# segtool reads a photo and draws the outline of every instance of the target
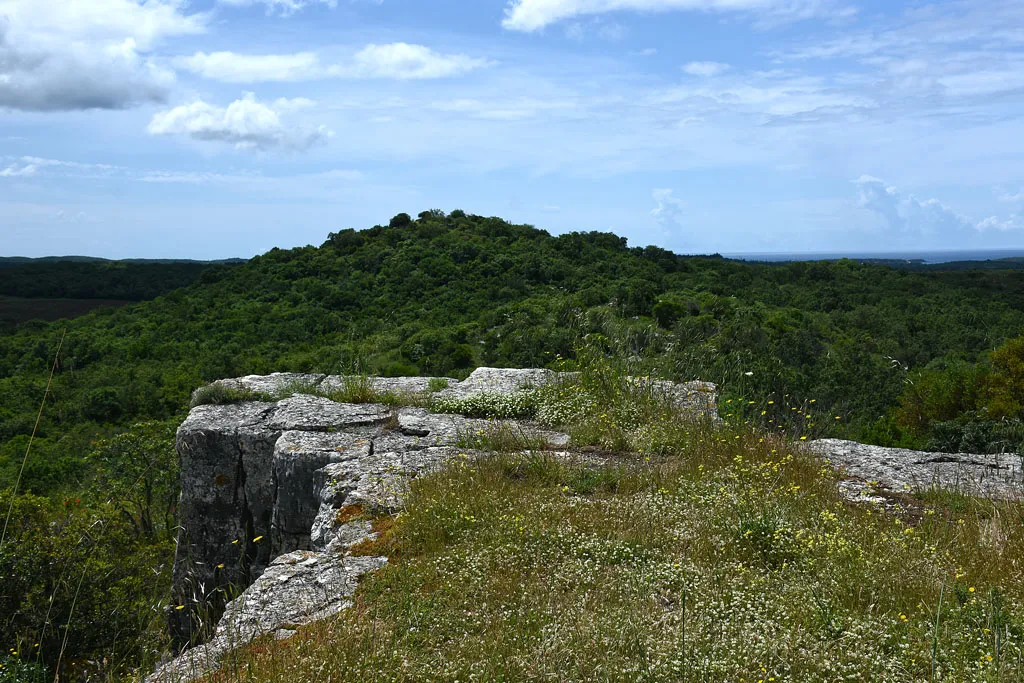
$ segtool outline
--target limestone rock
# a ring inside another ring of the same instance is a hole
[[[870,482],[877,482],[877,486],[894,491],[916,491],[939,488],[957,491],[967,494],[998,498],[1019,497],[1022,487],[1021,458],[1016,454],[988,455],[935,453],[896,448],[888,448],[835,439],[820,439],[807,444],[811,452],[827,460],[847,475]]]
[[[345,557],[332,553],[315,553],[308,551],[297,551],[277,557],[264,573],[236,599],[229,603],[211,640],[186,652],[159,669],[147,679],[147,683],[178,683],[195,679],[216,669],[230,652],[264,634],[274,633],[276,637],[288,637],[300,626],[331,616],[348,606],[360,576],[383,566],[387,558],[375,557]]]
[[[467,379],[442,391],[439,395],[455,398],[465,398],[474,394],[485,393],[507,394],[522,390],[539,387],[554,381],[558,373],[543,369],[503,369],[482,367],[474,370]]]
[[[196,406],[178,430],[177,443],[181,468],[180,530],[173,576],[171,626],[173,644],[178,650],[199,640],[201,621],[221,618],[211,641],[186,651],[152,680],[187,680],[210,671],[233,648],[264,632],[287,638],[298,625],[342,609],[359,575],[381,565],[383,558],[345,558],[347,548],[375,536],[367,517],[400,510],[412,480],[453,460],[484,456],[463,446],[491,430],[513,430],[527,441],[562,450],[570,437],[527,422],[478,420],[458,415],[438,415],[421,408],[392,408],[384,405],[338,403],[324,396],[352,387],[352,378],[289,373],[221,380],[218,385],[274,396],[290,396],[276,401]],[[481,393],[512,393],[570,377],[545,370],[480,368],[463,381],[450,380],[438,394],[462,398]],[[702,416],[714,411],[714,385],[644,381]],[[408,395],[429,393],[431,378],[365,378],[374,391]],[[242,595],[226,605],[226,596],[243,587]]]

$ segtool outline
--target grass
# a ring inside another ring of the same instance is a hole
[[[357,554],[386,554],[392,562],[360,585],[353,610],[309,626],[285,643],[260,641],[238,651],[213,679],[221,681],[441,681],[560,680],[585,681],[987,681],[1024,681],[1024,506],[1014,501],[985,501],[938,489],[902,496],[890,512],[842,499],[833,471],[800,449],[800,437],[813,430],[813,405],[779,407],[800,417],[804,428],[793,433],[733,411],[724,424],[688,419],[649,382],[632,381],[623,365],[596,355],[563,382],[503,397],[431,398],[431,409],[500,418],[528,416],[569,433],[575,446],[599,452],[590,462],[571,464],[542,449],[523,429],[501,421],[460,438],[460,447],[494,451],[491,457],[465,460],[413,482],[405,511],[373,522],[379,538],[356,547]]]
[[[392,406],[424,406],[428,403],[426,397],[415,394],[389,391],[380,391],[375,388],[372,377],[364,376],[344,376],[340,387],[336,389],[326,390],[313,383],[291,382],[273,392],[265,392],[227,387],[219,383],[212,383],[197,390],[194,394],[190,407],[213,404],[220,405],[256,401],[275,402],[297,395],[307,395],[323,397],[339,403],[367,404],[374,403]]]
[[[190,409],[203,405],[222,405],[254,401],[269,402],[278,400],[275,395],[264,392],[259,392],[248,389],[238,389],[227,387],[221,384],[215,383],[200,388],[195,391],[190,404]]]
[[[1003,504],[996,532],[990,516],[958,516],[943,507],[926,505],[911,520],[848,504],[837,495],[833,474],[780,439],[709,431],[689,438],[683,454],[642,469],[587,468],[565,464],[550,456],[502,457],[466,462],[415,482],[406,507],[370,551],[389,553],[394,562],[360,586],[356,607],[337,618],[309,626],[288,642],[247,647],[216,679],[258,681],[602,680],[681,681],[901,681],[932,680],[955,681],[1012,681],[1024,678],[1020,559],[1024,536],[1020,506]]]
[[[515,453],[534,450],[543,450],[546,444],[543,438],[528,431],[521,423],[505,421],[492,421],[485,426],[475,430],[467,430],[461,431],[457,434],[456,447],[469,449]]]
[[[750,426],[687,422],[643,386],[626,382],[619,368],[598,369],[601,378],[582,372],[575,381],[537,392],[538,417],[555,415],[579,442],[622,451],[614,465],[570,464],[545,451],[526,451],[515,433],[479,434],[477,444],[498,451],[490,458],[468,459],[413,482],[403,513],[376,521],[380,537],[358,552],[389,555],[390,565],[362,582],[353,608],[332,619],[310,625],[286,642],[261,641],[238,651],[213,681],[671,681],[765,683],[772,681],[1024,681],[1024,507],[1018,502],[973,501],[957,494],[926,493],[905,497],[894,513],[845,501],[838,492],[835,474],[791,440]]]

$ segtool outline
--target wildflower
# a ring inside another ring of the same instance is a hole
[[[253,540],[254,543],[257,543],[263,539],[263,535],[262,535],[255,537]]]
[[[904,622],[906,622],[908,619],[907,615],[901,613],[900,616],[900,620]]]
[[[974,593],[975,592],[975,588],[976,587],[972,586],[968,589],[970,593]]]
[[[240,542],[238,541],[240,540],[236,539],[232,541],[232,545],[236,545]]]
[[[184,605],[176,605],[174,609],[179,611],[184,609]]]

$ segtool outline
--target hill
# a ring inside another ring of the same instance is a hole
[[[214,379],[280,371],[466,377],[475,366],[572,368],[582,347],[630,362],[632,372],[679,381],[703,379],[720,385],[722,416],[783,435],[830,436],[874,443],[983,452],[1015,450],[1024,437],[1020,426],[1023,347],[1013,340],[1024,330],[1024,272],[1007,270],[909,271],[843,260],[835,263],[747,264],[716,257],[684,257],[656,247],[629,247],[624,237],[594,232],[559,235],[493,218],[428,210],[415,219],[400,213],[386,226],[332,233],[321,246],[271,251],[242,264],[205,266],[191,284],[115,310],[106,308],[60,323],[29,322],[0,334],[0,487],[32,494],[15,499],[23,525],[20,543],[0,551],[0,571],[19,576],[34,565],[47,581],[26,586],[0,608],[12,621],[28,606],[46,604],[60,585],[53,610],[80,609],[93,616],[70,644],[81,659],[117,652],[119,666],[141,661],[154,650],[148,637],[161,631],[149,598],[167,593],[176,497],[172,433],[184,417],[192,389]],[[92,564],[89,594],[73,604],[75,583],[46,576],[46,567]],[[109,533],[83,545],[75,539],[98,518],[106,520]],[[43,396],[46,404],[23,473],[22,465]],[[112,268],[111,283],[128,265],[85,263],[74,268]],[[103,623],[116,610],[132,617]]]

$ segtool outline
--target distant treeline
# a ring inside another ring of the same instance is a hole
[[[203,272],[213,268],[225,268],[231,266],[197,261],[164,262],[154,261],[145,262],[127,261],[41,259],[27,260],[8,259],[0,261],[0,296],[28,298],[97,299],[140,301],[154,298],[195,282]]]

